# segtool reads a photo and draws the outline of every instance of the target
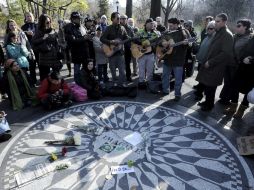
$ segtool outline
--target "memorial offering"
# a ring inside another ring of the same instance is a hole
[[[45,141],[45,143],[49,145],[56,144],[70,146],[80,146],[81,144],[81,137],[80,133],[76,133],[76,134],[73,135],[75,136],[67,137],[63,140],[59,140]]]

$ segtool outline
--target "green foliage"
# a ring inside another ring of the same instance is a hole
[[[99,12],[97,12],[97,16],[100,17],[103,15],[106,15],[108,18],[109,5],[109,1],[107,0],[99,0],[98,2]]]

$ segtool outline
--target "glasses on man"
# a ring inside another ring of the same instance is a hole
[[[51,23],[52,22],[47,21],[49,22],[46,22],[47,25]]]
[[[214,28],[208,28],[208,30],[214,30]]]

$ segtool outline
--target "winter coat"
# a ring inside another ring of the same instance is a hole
[[[233,60],[233,36],[231,32],[229,31],[227,27],[223,27],[218,31],[216,33],[209,47],[209,48],[205,62],[208,61],[209,67],[205,69],[205,64],[201,65],[199,72],[196,79],[201,83],[208,86],[213,86],[213,87],[221,85],[223,80],[225,67],[229,62]]]
[[[21,45],[22,44],[19,44],[11,43],[7,45],[6,50],[9,58],[13,59],[17,62],[21,69],[22,68],[29,68],[29,63],[27,59],[28,56],[31,56],[26,47]]]
[[[168,65],[172,65],[174,67],[180,67],[184,65],[186,57],[188,45],[184,45],[184,44],[173,48],[173,50],[171,54],[169,55],[165,55],[163,59],[164,59],[164,64]],[[171,33],[172,34],[167,34],[161,39],[164,39],[168,41],[171,39],[173,39],[175,43],[182,41],[183,41],[191,36],[190,35],[188,31],[185,29],[181,29],[183,28],[179,27],[177,32]]]
[[[62,79],[61,78],[61,82],[58,84],[57,85],[50,82],[48,78],[45,78],[42,82],[39,88],[39,90],[37,96],[39,100],[42,100],[46,98],[51,94],[53,94],[59,90],[62,89],[63,91],[63,95],[68,95],[70,92],[70,90],[66,82]]]
[[[108,60],[107,57],[106,57],[104,52],[102,48],[102,42],[100,41],[100,37],[99,39],[96,35],[93,39],[93,45],[95,52],[95,56],[96,64],[100,65],[105,64],[109,61]]]
[[[72,62],[76,64],[86,64],[88,59],[90,58],[89,53],[89,47],[88,40],[84,38],[84,35],[86,35],[86,31],[84,27],[77,25],[73,23],[68,23],[64,28],[65,38],[69,47],[71,52]]]
[[[254,79],[253,75],[254,71],[254,37],[252,37],[249,41],[247,45],[244,49],[242,53],[242,55],[240,59],[240,63],[236,74],[235,76],[234,83],[235,85],[241,93],[246,94],[254,87]],[[243,61],[243,59],[249,56],[250,56],[252,57],[251,64],[244,64]]]
[[[26,23],[20,28],[23,30],[27,37],[29,42],[31,43],[33,36],[35,33],[37,29],[37,24],[35,23]],[[25,32],[27,31],[32,31],[33,33],[33,35],[29,35]]]
[[[46,66],[54,68],[59,68],[61,67],[61,63],[58,57],[59,48],[58,43],[58,35],[56,31],[52,29],[47,31],[42,31],[38,30],[34,36],[32,40],[33,45],[36,49],[37,52],[39,52],[39,65]],[[46,34],[50,35],[45,39],[43,39],[43,38],[45,34]]]

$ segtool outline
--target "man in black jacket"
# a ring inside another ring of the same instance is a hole
[[[125,60],[126,76],[127,80],[130,82],[132,81],[131,74],[131,73],[130,65],[132,57],[131,48],[131,42],[127,42],[129,43],[124,44],[124,52]],[[127,19],[129,18],[125,15],[121,15],[120,17],[120,21],[121,25],[125,28],[129,37],[134,37],[134,31],[132,27],[127,24]]]
[[[128,37],[127,33],[124,27],[120,25],[120,16],[118,12],[113,12],[111,15],[112,25],[108,26],[103,34],[100,39],[102,43],[108,45],[108,46],[112,44],[118,46],[121,42],[123,40],[127,39]],[[123,48],[118,51],[114,53],[110,58],[109,56],[109,65],[112,76],[113,81],[115,82],[116,80],[116,68],[118,68],[119,72],[119,79],[118,81],[119,85],[124,85],[125,81],[126,81],[125,70],[125,64]]]
[[[82,65],[86,65],[89,58],[89,47],[88,43],[89,37],[85,34],[87,34],[85,29],[80,23],[81,17],[79,13],[77,12],[72,12],[71,15],[71,23],[67,24],[65,27],[65,37],[71,52],[72,61],[74,64],[74,81],[78,80],[77,79],[77,76],[80,70],[81,66]]]
[[[170,18],[168,21],[169,31],[173,32],[164,36],[163,39],[162,43],[160,45],[165,48],[168,48],[172,43],[176,43],[182,41],[183,41],[183,44],[179,46],[173,48],[173,52],[169,55],[165,55],[164,57],[162,81],[163,93],[165,94],[169,94],[170,86],[170,76],[173,70],[175,78],[175,101],[179,101],[181,97],[182,78],[184,65],[188,46],[188,42],[186,39],[190,36],[189,32],[180,25],[180,21],[176,18]]]

